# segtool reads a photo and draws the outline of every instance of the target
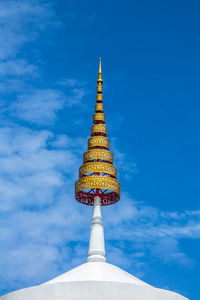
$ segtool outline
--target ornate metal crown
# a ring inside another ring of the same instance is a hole
[[[107,128],[105,124],[105,116],[103,112],[103,84],[101,66],[101,57],[99,60],[99,70],[97,82],[97,93],[96,98],[95,113],[93,116],[93,122],[94,124],[91,128],[91,136],[88,140],[88,151],[84,153],[83,160],[83,164],[79,170],[79,180],[75,184],[75,194],[76,200],[84,204],[89,205],[94,205],[94,196],[99,196],[101,199],[101,205],[108,205],[112,204],[116,202],[120,199],[120,184],[117,179],[117,171],[113,164],[113,154],[109,150],[109,140],[107,137]]]

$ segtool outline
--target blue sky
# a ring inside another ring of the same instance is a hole
[[[74,198],[74,184],[78,176],[78,169],[82,162],[82,154],[86,149],[94,110],[98,64],[98,57],[102,56],[102,64],[104,84],[104,103],[109,135],[122,188],[121,201],[117,204],[103,209],[108,263],[113,263],[155,286],[176,291],[194,300],[199,300],[199,286],[200,208],[199,204],[200,190],[200,137],[199,133],[200,87],[200,4],[196,1],[62,1],[31,1],[1,0],[0,5],[0,99],[0,166],[0,294],[44,282],[86,261],[92,209],[76,202]]]

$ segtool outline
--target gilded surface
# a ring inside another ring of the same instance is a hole
[[[94,136],[88,139],[88,148],[95,147],[95,146],[99,146],[104,147],[109,149],[109,139],[107,137],[101,136]]]
[[[96,97],[96,101],[103,101],[103,95],[101,94],[97,94]]]
[[[98,85],[97,88],[97,92],[103,92],[103,88],[102,85]]]
[[[119,196],[120,194],[120,184],[116,179],[106,176],[86,176],[76,181],[75,188],[75,192],[77,193],[84,190],[98,188],[103,189],[107,189],[111,191],[116,192]]]
[[[93,122],[94,124],[91,128],[91,136],[88,140],[88,151],[84,153],[83,160],[83,165],[79,169],[79,180],[75,182],[75,186],[76,198],[77,200],[85,204],[92,204],[92,198],[98,194],[97,190],[92,192],[91,189],[100,189],[108,191],[110,193],[102,195],[100,191],[100,194],[106,199],[106,203],[102,202],[102,205],[106,205],[111,204],[119,200],[120,192],[120,184],[117,180],[117,169],[113,165],[113,154],[109,150],[109,139],[105,136],[107,136],[107,128],[105,124],[105,116],[103,112],[103,97],[102,93],[103,89],[102,83],[103,83],[101,68],[101,60],[100,58],[99,66],[99,70],[97,84],[97,92],[96,99],[95,112],[93,116]],[[85,200],[90,199],[90,203]]]
[[[82,165],[79,170],[79,176],[86,175],[84,174],[96,172],[103,173],[105,173],[111,175],[115,177],[117,177],[117,172],[116,168],[112,165],[108,163],[102,162],[89,162]]]
[[[95,150],[97,149],[91,149],[84,153],[83,160],[85,162],[89,160],[100,159],[108,161],[112,163],[113,163],[113,154],[111,152],[107,150],[101,149]]]
[[[103,112],[104,106],[103,108],[103,103],[99,103],[95,104],[95,111],[99,111]]]
[[[98,132],[103,133],[106,135],[107,135],[107,128],[105,124],[96,124],[92,126],[91,129],[91,134],[94,133]]]
[[[93,116],[93,121],[104,121],[105,123],[105,115],[102,113],[95,113]]]

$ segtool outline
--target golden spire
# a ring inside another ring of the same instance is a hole
[[[101,66],[101,58],[99,58],[99,73],[102,73]]]
[[[99,58],[99,69],[97,83],[97,90],[96,101],[97,103],[101,103],[103,100],[103,94],[102,96],[103,89],[103,85],[102,87],[103,81],[102,77],[101,62],[101,58]]]
[[[117,179],[117,171],[113,164],[113,154],[109,150],[109,140],[107,137],[107,128],[105,124],[105,118],[103,104],[103,94],[102,96],[103,88],[103,83],[101,65],[101,57],[99,60],[99,69],[97,83],[97,92],[96,99],[95,112],[93,116],[93,122],[94,124],[91,128],[91,136],[88,140],[88,151],[84,153],[83,161],[83,165],[79,168],[79,179],[75,185],[75,192],[76,198],[79,202],[90,205],[94,205],[94,198],[98,195],[101,199],[101,205],[107,205],[112,204],[118,201],[120,197],[120,185]]]

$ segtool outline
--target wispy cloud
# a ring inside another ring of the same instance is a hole
[[[86,82],[81,80],[79,80],[72,78],[64,78],[58,82],[58,85],[60,85],[66,88],[67,88],[68,93],[67,100],[67,105],[70,106],[77,104],[79,104],[84,107],[84,103],[82,101],[85,95],[89,93],[88,89],[86,86]]]
[[[11,114],[11,115],[19,119],[21,119],[34,124],[45,125],[52,125],[56,121],[58,112],[65,107],[69,107],[78,105],[85,106],[81,102],[82,98],[86,95],[87,91],[83,88],[74,87],[73,89],[69,88],[65,91],[66,97],[61,90],[55,89],[35,89],[25,88],[26,92],[21,91],[18,95],[16,100],[10,106],[9,104],[7,109]]]
[[[0,188],[2,199],[0,206],[3,211],[8,211],[11,207],[18,208],[21,206],[34,207],[43,206],[53,201],[55,190],[62,187],[64,183],[64,174],[67,176],[71,171],[71,176],[73,176],[72,167],[76,162],[76,158],[73,153],[67,150],[55,150],[54,148],[48,149],[48,143],[55,138],[51,132],[45,131],[35,131],[25,128],[15,127],[17,128],[4,128],[0,129],[0,139],[2,143],[0,149],[0,159],[1,163],[0,180]],[[44,196],[47,200],[43,199]]]
[[[8,59],[18,54],[21,47],[26,43],[31,41],[37,37],[39,32],[43,31],[47,26],[51,25],[55,26],[58,22],[51,8],[50,4],[36,0],[30,1],[25,0],[21,1],[19,6],[18,1],[13,0],[9,1],[3,0],[0,4],[0,42],[1,46],[0,51],[0,59]],[[37,19],[37,22],[34,21]]]
[[[57,115],[56,113],[63,108],[64,104],[64,95],[59,91],[51,89],[35,89],[35,90],[19,95],[17,100],[11,107],[11,112],[13,112],[16,117],[24,120],[31,123],[44,124],[50,124],[54,123]]]
[[[52,31],[60,25],[53,8],[53,2],[47,1],[32,0],[30,1],[24,0],[19,3],[15,0],[9,1],[1,1],[0,6],[0,42],[1,46],[0,53],[0,75],[1,79],[0,88],[2,95],[3,108],[0,110],[3,116],[8,115],[14,118],[28,122],[31,124],[46,125],[53,125],[57,117],[57,112],[61,110],[64,106],[71,107],[74,105],[81,104],[83,97],[88,93],[84,82],[69,78],[60,80],[56,89],[54,83],[50,83],[48,87],[44,84],[39,87],[30,81],[37,76],[42,76],[41,64],[33,57],[38,57],[37,49],[29,47],[29,51],[22,51],[28,42],[32,46],[42,34],[51,27]],[[8,95],[12,95],[12,100],[5,100]],[[41,58],[38,60],[41,62]],[[65,95],[63,94],[63,88]]]
[[[18,59],[14,60],[9,60],[0,62],[0,75],[1,77],[6,76],[22,76],[29,75],[33,76],[33,77],[37,75],[38,67],[32,64],[28,64],[26,60],[22,59]]]
[[[165,263],[173,262],[176,263],[186,266],[192,267],[194,264],[193,258],[187,257],[187,256],[182,250],[181,252],[180,246],[178,240],[172,237],[170,237],[166,235],[162,238],[157,240],[156,242],[152,244],[150,248],[151,252],[151,255],[158,258],[164,262]]]
[[[114,153],[114,162],[123,177],[128,180],[131,180],[133,174],[134,174],[139,171],[138,170],[135,162],[132,160],[127,159],[125,154],[121,151],[119,146],[117,146],[118,143],[116,138],[111,138],[112,146],[112,150]]]
[[[18,126],[0,129],[0,161],[2,166],[0,173],[0,191],[1,195],[0,214],[0,237],[1,243],[0,253],[1,257],[0,264],[1,269],[6,269],[6,273],[1,280],[1,290],[8,289],[12,286],[12,289],[34,282],[34,277],[39,273],[38,282],[45,279],[48,271],[49,274],[58,273],[62,265],[64,266],[70,257],[76,259],[76,252],[72,252],[73,247],[70,246],[70,242],[76,241],[75,247],[78,247],[77,238],[80,234],[80,227],[75,220],[79,219],[83,226],[87,221],[86,217],[82,214],[80,208],[73,199],[73,183],[78,166],[77,151],[78,140],[74,149],[69,146],[70,140],[67,136],[61,150],[54,146],[54,142],[58,140],[56,135],[49,131],[38,131]],[[82,229],[81,240],[84,240],[84,230]]]
[[[199,239],[200,237],[199,231],[200,227],[200,221],[199,210],[195,211],[171,212],[162,210],[158,208],[145,205],[147,204],[131,200],[128,195],[124,195],[121,204],[109,208],[105,211],[106,223],[108,230],[107,235],[109,239],[114,241],[123,240],[129,243],[129,248],[131,247],[137,251],[138,247],[146,253],[150,250],[153,256],[155,256],[165,262],[173,261],[174,262],[189,266],[193,266],[193,258],[187,257],[180,247],[180,243],[182,239]]]

